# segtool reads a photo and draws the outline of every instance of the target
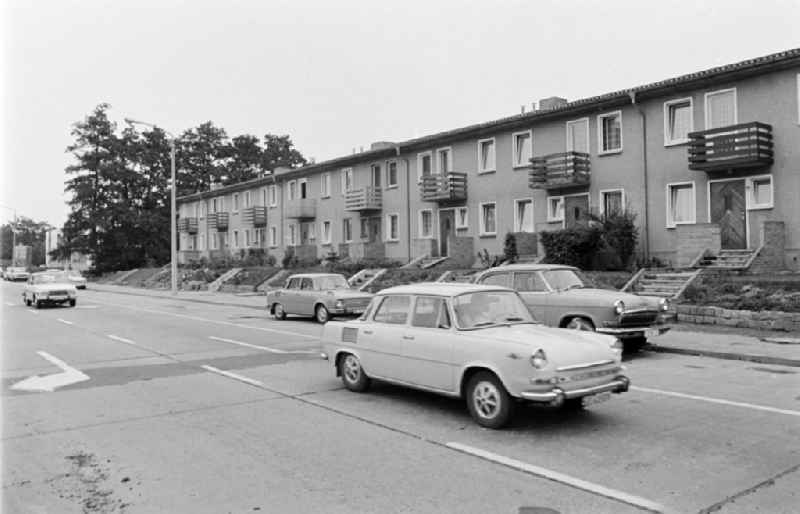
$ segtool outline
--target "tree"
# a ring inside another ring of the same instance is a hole
[[[45,264],[45,234],[51,227],[47,222],[38,222],[26,217],[21,216],[16,219],[16,224],[10,223],[5,224],[0,227],[0,239],[2,242],[2,253],[0,257],[4,261],[11,261],[13,258],[13,244],[31,246],[32,265],[41,265]],[[14,229],[16,229],[16,235],[12,234]]]
[[[178,196],[208,190],[213,183],[223,182],[226,176],[226,166],[230,156],[231,150],[225,130],[208,121],[193,129],[186,130],[179,138],[177,151],[178,185]]]
[[[295,149],[289,135],[278,136],[271,134],[264,135],[264,145],[262,163],[262,168],[266,171],[273,171],[279,166],[292,168],[306,165],[307,161],[298,150]]]
[[[518,250],[515,235],[510,232],[506,234],[504,244],[504,257],[506,261],[512,262],[516,262],[518,258]]]
[[[248,135],[240,135],[232,139],[230,147],[230,157],[224,181],[225,185],[242,182],[256,178],[263,170],[262,165],[263,155],[263,151],[256,136]]]

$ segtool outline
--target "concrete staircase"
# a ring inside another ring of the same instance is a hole
[[[470,270],[466,271],[462,270],[448,270],[441,274],[436,280],[436,282],[452,282],[471,283],[473,279],[477,272]]]
[[[699,274],[700,270],[683,271],[679,270],[647,269],[643,268],[621,289],[623,291],[645,296],[655,296],[664,297],[672,299],[678,298],[683,292]]]
[[[379,277],[388,271],[386,268],[373,268],[371,269],[363,269],[348,279],[350,286],[359,290],[362,291],[364,290]]]
[[[743,250],[736,250],[722,249],[715,255],[708,253],[701,258],[696,267],[713,270],[741,271],[747,269],[758,254],[758,250],[745,249]]]
[[[431,268],[435,266],[448,259],[448,257],[426,257],[419,262],[419,269],[426,269]]]
[[[232,278],[242,270],[242,268],[232,268],[226,272],[214,281],[209,284],[208,289],[209,292],[215,292],[219,291],[222,285],[228,280]]]

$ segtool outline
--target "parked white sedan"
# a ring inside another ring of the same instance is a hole
[[[507,423],[517,402],[524,401],[574,408],[580,408],[628,390],[630,380],[624,376],[621,361],[621,342],[615,337],[596,333],[545,327],[534,320],[518,293],[503,287],[450,283],[430,283],[389,288],[378,293],[360,319],[350,321],[328,322],[324,328],[322,338],[325,359],[330,359],[346,388],[360,393],[369,387],[372,378],[465,399],[470,413],[479,425],[498,429]]]
[[[29,306],[34,305],[37,309],[46,304],[68,304],[73,307],[76,305],[77,297],[77,292],[75,286],[70,282],[66,273],[62,272],[41,272],[32,274],[28,280],[22,295],[24,303]]]

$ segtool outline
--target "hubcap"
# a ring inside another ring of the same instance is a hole
[[[568,328],[579,330],[589,331],[593,329],[591,327],[585,320],[575,318],[568,324]]]
[[[491,419],[497,415],[500,405],[500,394],[495,385],[489,382],[480,382],[475,388],[473,395],[473,400],[475,408],[480,416],[487,419]]]
[[[284,312],[283,308],[281,304],[277,304],[274,308],[275,315],[280,318],[283,317],[284,313]]]
[[[357,358],[349,354],[345,359],[344,366],[344,372],[345,376],[350,383],[355,383],[359,380],[361,372],[360,364]]]
[[[320,322],[324,322],[328,320],[328,315],[327,311],[325,307],[320,306],[317,310],[317,318]]]

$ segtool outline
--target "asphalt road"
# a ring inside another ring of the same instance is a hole
[[[473,423],[461,401],[379,384],[366,395],[344,391],[329,362],[318,359],[320,326],[306,319],[272,320],[255,310],[81,290],[77,308],[30,309],[21,304],[19,284],[2,283],[2,315],[3,513],[139,512],[436,512],[517,513],[535,507],[560,513],[693,512],[797,512],[800,471],[800,368],[645,352],[626,362],[634,390],[583,412],[566,413],[546,408],[521,408],[511,428],[503,431],[484,430]],[[86,378],[48,393],[11,389],[30,376],[46,377],[63,372],[58,362]]]

